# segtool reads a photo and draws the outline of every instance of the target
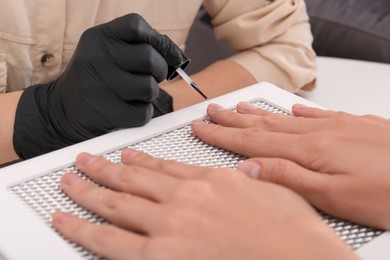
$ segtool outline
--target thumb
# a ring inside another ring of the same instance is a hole
[[[326,191],[326,182],[328,175],[309,170],[295,163],[295,162],[284,159],[274,158],[254,158],[245,161],[238,165],[237,169],[252,178],[274,183],[284,186],[296,192],[311,202],[315,198],[312,196],[317,196],[323,192],[321,191]]]

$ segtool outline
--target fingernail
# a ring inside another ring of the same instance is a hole
[[[98,157],[95,156],[88,153],[82,153],[78,155],[77,160],[77,165],[82,167],[90,164],[95,161]]]
[[[82,180],[77,174],[71,173],[67,173],[62,177],[61,186],[64,188],[74,185],[76,183],[81,181]]]
[[[303,109],[308,107],[302,104],[296,103],[298,104],[294,104],[293,107],[295,109]]]
[[[225,109],[221,106],[217,104],[213,103],[211,103],[210,105],[209,103],[207,110],[210,112],[217,112]]]
[[[122,157],[130,158],[134,157],[140,153],[136,150],[132,149],[126,149],[122,151]]]
[[[197,127],[202,126],[207,123],[203,122],[205,121],[200,120],[195,120],[191,122],[192,127]]]
[[[244,173],[249,177],[254,179],[258,179],[260,175],[261,167],[261,165],[255,162],[251,161],[244,161],[238,165],[237,170],[238,170]]]
[[[257,108],[253,105],[247,102],[243,102],[245,101],[238,103],[237,105],[237,109],[241,110],[239,111],[250,112],[256,109]]]
[[[55,226],[60,226],[64,224],[70,218],[70,214],[64,212],[58,211],[52,215],[52,221]]]

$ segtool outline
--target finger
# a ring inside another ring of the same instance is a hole
[[[202,121],[194,121],[192,124],[192,130],[202,140],[211,145],[216,146],[250,157],[280,157],[293,160],[298,162],[303,161],[304,162],[308,160],[305,155],[306,149],[311,148],[302,141],[302,135],[268,132],[258,128],[247,128],[243,129],[221,126],[214,124],[208,124]],[[301,151],[298,154],[297,151]]]
[[[298,117],[315,118],[328,118],[333,116],[338,113],[336,111],[326,110],[318,108],[308,107],[301,104],[296,104],[292,107],[292,111],[294,115],[294,116]]]
[[[169,194],[177,184],[177,180],[169,176],[163,175],[145,168],[134,165],[128,166],[130,165],[116,164],[108,161],[100,157],[96,157],[86,153],[82,153],[77,157],[76,164],[78,168],[92,179],[98,183],[115,190],[132,194],[156,201],[165,201],[169,196]]]
[[[109,86],[108,88],[118,97],[122,100],[127,101],[140,101],[149,102],[157,98],[159,91],[159,85],[155,78],[147,73],[131,73],[117,66],[105,66],[104,68],[100,68],[101,71],[106,71],[108,75],[111,75],[109,79],[101,79],[107,81],[103,86]],[[103,65],[104,64],[99,64],[95,66]],[[91,87],[92,91],[95,89]]]
[[[115,19],[103,25],[103,29],[107,30],[108,29],[107,33],[111,33],[113,36],[118,38],[128,43],[134,44],[141,43],[146,43],[151,44],[159,41],[159,39],[163,36],[155,30],[145,21],[143,17],[136,13],[131,13]]]
[[[110,49],[110,53],[116,64],[117,64],[123,69],[127,71],[132,73],[139,74],[152,75],[157,82],[160,82],[164,80],[166,76],[168,71],[168,67],[166,62],[162,56],[149,44],[127,44],[127,43],[118,41],[115,45],[115,48]]]
[[[220,125],[231,127],[245,128],[246,127],[256,126],[260,117],[258,115],[250,114],[242,114],[234,112],[228,109],[226,109],[217,104],[212,103],[208,105],[207,109],[207,113],[211,120],[216,123]]]
[[[150,201],[127,193],[116,192],[105,188],[99,187],[88,181],[82,180],[80,177],[73,173],[68,173],[63,176],[61,183],[61,187],[65,193],[69,195],[77,204],[97,214],[112,223],[121,227],[134,230],[145,233],[154,232],[157,219],[155,217],[159,212],[161,210],[156,203]]]
[[[149,122],[153,116],[154,110],[152,103],[143,102],[139,101],[131,101],[124,103],[127,105],[119,105],[119,103],[113,104],[109,107],[112,109],[107,109],[102,113],[105,119],[109,120],[116,129],[127,128],[142,126]]]
[[[188,60],[184,56],[182,52],[167,36],[161,34],[155,30],[139,15],[135,13],[133,13],[118,18],[110,22],[103,25],[103,29],[108,33],[110,33],[122,40],[128,43],[134,44],[135,43],[146,43],[152,45],[162,56],[168,65],[175,66],[179,65],[183,61]]]
[[[237,166],[237,170],[241,171],[248,175],[249,177],[261,180],[278,184],[289,188],[302,196],[311,203],[315,205],[321,205],[324,195],[328,190],[329,176],[326,174],[315,172],[307,169],[299,165],[292,161],[276,158],[254,158],[243,162]]]
[[[242,114],[251,114],[261,116],[270,116],[278,118],[280,117],[281,118],[288,117],[288,115],[277,113],[272,112],[255,106],[247,102],[241,102],[237,104],[236,108],[237,112],[241,113]]]
[[[57,212],[53,214],[52,224],[55,228],[68,239],[95,253],[108,259],[120,259],[124,256],[131,258],[138,258],[138,256],[142,255],[142,251],[147,241],[146,237],[127,231],[121,229],[111,225],[105,225],[107,224],[99,225],[93,224],[87,221],[63,212]]]
[[[379,116],[368,114],[370,115],[364,115],[363,117],[367,118],[368,119],[372,120],[376,122],[388,124],[389,122],[389,120]]]
[[[240,114],[223,108],[216,104],[211,104],[208,106],[207,113],[212,121],[220,125],[230,127],[245,128],[254,127],[265,130],[274,132],[297,133],[305,133],[322,130],[324,129],[325,120],[315,119],[282,115],[260,112],[254,112],[247,114]]]
[[[157,171],[163,174],[172,176],[178,178],[183,179],[198,178],[202,176],[205,171],[204,167],[195,166],[181,163],[171,160],[164,160],[153,157],[145,153],[140,152],[132,149],[127,149],[122,152],[122,160],[124,164],[130,165],[134,165],[146,168],[150,170]]]
[[[94,88],[90,88],[86,91],[90,93],[83,94],[86,102],[84,108],[79,112],[85,114],[85,118],[96,118],[90,115],[94,115],[99,112],[101,118],[101,122],[90,121],[89,124],[94,129],[102,129],[101,132],[94,132],[93,136],[88,137],[90,138],[106,133],[117,128],[125,128],[141,126],[150,121],[154,113],[153,105],[149,102],[139,101],[131,101],[127,102],[119,98],[117,94],[113,92],[109,92],[105,91],[106,95],[97,96],[94,92]],[[88,102],[93,102],[95,106],[90,106]],[[101,108],[98,110],[95,108]]]

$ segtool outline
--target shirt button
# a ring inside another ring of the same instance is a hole
[[[50,67],[54,65],[55,61],[55,59],[54,55],[50,54],[44,54],[41,59],[41,61],[42,65],[46,67]]]

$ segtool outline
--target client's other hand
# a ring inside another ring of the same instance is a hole
[[[62,189],[77,203],[107,219],[112,224],[96,225],[68,214],[59,212],[54,215],[53,224],[65,237],[109,259],[272,259],[285,259],[289,258],[302,259],[355,259],[352,252],[321,219],[309,205],[295,193],[281,186],[248,178],[243,173],[233,170],[204,168],[153,158],[145,154],[130,150],[125,150],[122,155],[123,165],[111,163],[103,159],[82,153],[77,159],[76,166],[95,181],[111,189],[98,187],[72,173],[65,175],[62,180]]]
[[[253,158],[239,166],[240,170],[255,178],[284,185],[292,189],[304,197],[313,205],[332,215],[359,223],[381,228],[390,229],[390,208],[387,199],[390,195],[390,121],[373,115],[357,116],[345,113],[306,107],[299,105],[292,107],[295,117],[273,114],[250,106],[246,103],[240,103],[237,107],[238,114],[222,108],[217,105],[209,105],[208,114],[216,124],[206,124],[198,121],[193,124],[193,131],[206,142]]]

